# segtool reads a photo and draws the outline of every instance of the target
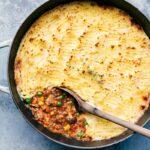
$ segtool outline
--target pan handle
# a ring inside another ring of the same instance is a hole
[[[10,92],[9,88],[4,86],[0,85],[0,91],[6,93],[6,94],[10,94]]]
[[[7,40],[5,41],[0,43],[0,49],[5,47],[9,47],[11,43],[12,40],[10,39],[11,40]],[[10,94],[10,91],[8,87],[0,85],[0,91],[5,93]]]
[[[3,42],[0,43],[0,49],[6,47],[10,47],[10,45],[12,41],[10,38],[9,40],[7,40]]]

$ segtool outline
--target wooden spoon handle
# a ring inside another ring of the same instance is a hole
[[[103,118],[110,121],[122,126],[127,128],[131,130],[141,134],[145,136],[150,138],[150,130],[147,129],[133,123],[126,121],[123,120],[117,117],[115,117],[98,109],[96,108],[95,108],[87,103],[86,103],[82,104],[83,111],[84,110],[90,113]]]

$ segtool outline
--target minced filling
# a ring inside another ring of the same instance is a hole
[[[82,116],[81,112],[78,112],[74,104],[75,100],[72,96],[67,93],[56,88],[48,88],[44,90],[42,91],[44,92],[37,92],[37,93],[34,97],[25,99],[25,102],[29,107],[36,120],[51,131],[55,133],[57,133],[65,135],[66,137],[73,138],[84,141],[88,141],[92,140],[92,138],[86,135],[86,127],[88,123],[84,117]]]

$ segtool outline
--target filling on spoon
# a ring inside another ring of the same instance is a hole
[[[70,95],[67,93],[56,88],[48,88],[44,90],[42,91],[44,92],[37,92],[35,96],[34,97],[25,99],[25,102],[29,107],[36,120],[43,125],[43,126],[56,133],[62,134],[66,136],[66,137],[73,138],[84,141],[91,141],[92,139],[90,136],[86,135],[86,127],[88,123],[84,117],[83,118],[82,114],[77,111],[74,104],[75,99]]]

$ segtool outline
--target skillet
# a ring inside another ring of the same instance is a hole
[[[107,140],[88,142],[81,142],[73,139],[69,139],[61,135],[53,133],[48,130],[41,125],[36,121],[34,120],[33,116],[29,110],[25,106],[20,97],[18,92],[17,91],[14,79],[14,63],[18,48],[23,37],[27,31],[34,21],[44,13],[49,10],[52,9],[58,5],[66,3],[73,1],[74,0],[51,0],[46,2],[39,7],[28,16],[19,28],[13,40],[10,47],[10,52],[8,58],[8,67],[7,65],[8,71],[8,78],[9,88],[7,87],[0,86],[0,90],[7,93],[10,93],[17,107],[23,116],[27,121],[33,127],[39,132],[46,137],[51,140],[57,143],[67,146],[71,148],[90,149],[103,148],[120,142],[130,137],[133,133],[132,131],[128,130],[119,136]],[[149,38],[150,38],[150,21],[136,8],[127,2],[123,0],[94,0],[95,1],[99,4],[112,5],[117,7],[125,11],[133,17],[137,23],[141,25]],[[150,106],[148,109],[141,118],[138,122],[137,124],[142,126],[148,122],[150,118]],[[0,48],[8,45],[8,43],[7,42],[0,44]]]

